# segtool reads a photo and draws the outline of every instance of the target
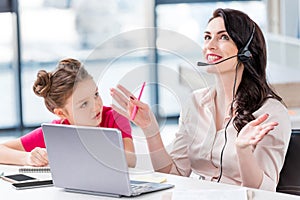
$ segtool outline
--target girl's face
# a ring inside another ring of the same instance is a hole
[[[99,95],[98,88],[95,83],[93,79],[86,79],[86,80],[79,82],[75,88],[72,95],[68,99],[66,104],[64,108],[66,117],[70,123],[70,124],[86,126],[98,126],[102,119],[102,113],[103,103],[101,98]]]
[[[230,37],[225,28],[224,21],[222,17],[217,17],[210,21],[204,33],[204,42],[203,55],[205,56],[206,62],[212,64],[225,59],[232,56],[237,55],[238,50],[234,42]],[[237,62],[237,57],[233,58],[216,65],[207,66],[206,70],[207,72],[216,73],[223,73],[234,69]]]

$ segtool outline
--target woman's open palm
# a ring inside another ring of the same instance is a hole
[[[256,119],[251,121],[243,127],[238,136],[236,140],[236,143],[237,147],[242,148],[249,147],[247,146],[254,145],[254,147],[257,143],[263,139],[263,137],[276,127],[279,124],[276,122],[270,122],[263,124],[267,119],[269,115],[267,114],[263,114]]]

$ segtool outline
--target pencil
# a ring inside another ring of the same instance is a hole
[[[131,116],[131,120],[135,120],[134,119],[137,113],[138,107],[135,105],[132,112]],[[143,82],[143,84],[141,88],[141,90],[138,97],[138,100],[140,100],[145,86],[146,84],[146,82]]]

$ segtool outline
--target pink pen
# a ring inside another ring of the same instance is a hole
[[[137,113],[138,107],[136,106],[134,106],[131,116],[131,120],[135,120],[134,119]],[[143,85],[142,85],[140,93],[139,92],[138,100],[140,100],[145,86],[146,84],[146,82],[143,82]]]

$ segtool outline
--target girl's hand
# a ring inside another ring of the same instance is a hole
[[[47,152],[45,148],[36,147],[30,152],[28,152],[28,155],[26,160],[28,165],[33,166],[44,166],[48,165],[48,157]]]
[[[260,141],[264,138],[263,137],[276,127],[279,124],[276,122],[271,122],[263,124],[262,123],[269,117],[268,113],[260,116],[256,119],[250,122],[243,127],[238,136],[235,143],[238,148],[242,149],[253,145],[254,146]]]
[[[140,101],[130,92],[124,87],[121,85],[117,85],[117,87],[120,91],[117,90],[113,88],[109,91],[111,95],[123,109],[120,108],[115,105],[112,105],[112,108],[119,113],[135,123],[137,126],[141,127],[144,131],[149,132],[158,131],[158,124],[155,117],[148,104],[146,104]],[[134,106],[137,106],[138,108],[135,118],[132,120],[130,119]]]

